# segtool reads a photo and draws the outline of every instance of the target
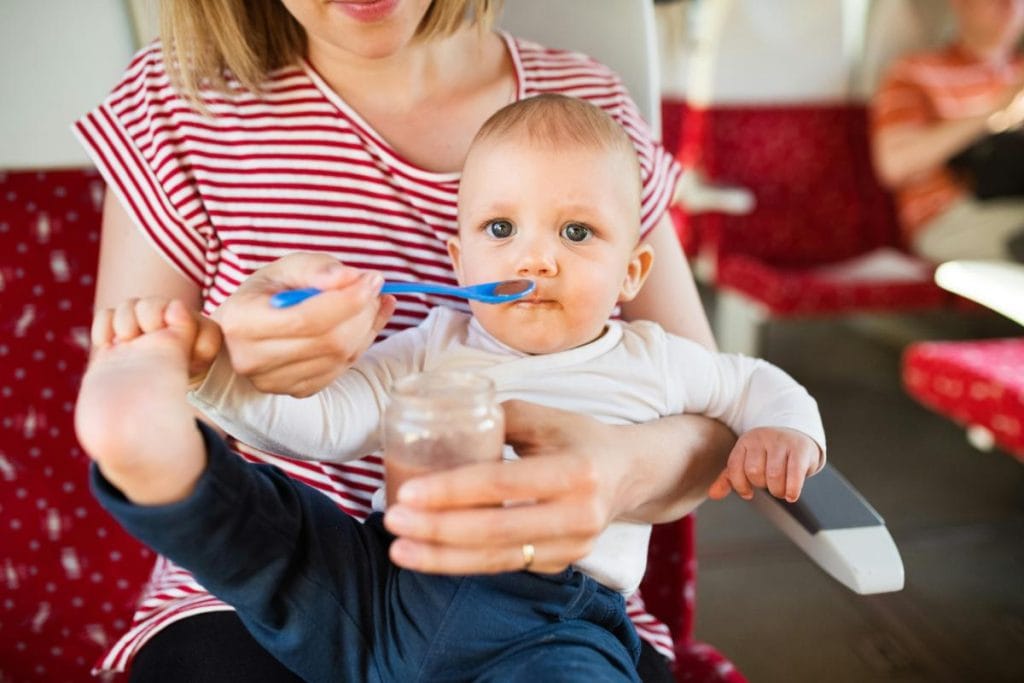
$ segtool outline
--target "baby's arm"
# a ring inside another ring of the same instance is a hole
[[[703,413],[721,420],[740,435],[726,466],[708,491],[711,498],[723,498],[734,488],[743,498],[753,497],[752,488],[767,488],[773,495],[791,501],[798,499],[805,478],[820,470],[824,463],[824,433],[816,403],[806,390],[782,370],[762,360],[731,354],[714,353],[681,339],[670,337],[670,353],[667,361],[673,369],[671,376],[680,377],[685,411]]]
[[[189,401],[214,423],[241,441],[261,449],[295,458],[340,462],[357,458],[379,449],[379,428],[389,388],[395,378],[416,371],[420,360],[420,331],[416,329],[395,335],[373,346],[353,366],[324,388],[311,396],[300,398],[282,394],[267,394],[257,390],[248,379],[234,372],[226,352],[222,352],[213,363],[203,383],[189,394]]]

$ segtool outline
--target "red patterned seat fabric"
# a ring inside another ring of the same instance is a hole
[[[78,384],[87,357],[103,185],[96,173],[79,171],[0,173],[0,371],[0,414],[3,418],[0,440],[0,564],[3,589],[0,604],[0,681],[87,681],[91,665],[130,621],[141,584],[153,563],[152,553],[127,536],[94,502],[87,488],[87,460],[72,435],[72,412]]]
[[[0,172],[0,321],[0,414],[3,418],[0,440],[0,572],[0,682],[13,683],[28,681],[92,681],[88,671],[117,635],[127,629],[139,592],[154,560],[152,553],[131,539],[95,504],[86,486],[87,459],[73,435],[72,414],[78,384],[86,361],[104,184],[93,170]],[[651,566],[644,587],[648,608],[671,628],[678,658],[679,681],[743,683],[744,677],[717,651],[692,639],[695,567],[692,516],[674,524],[657,527],[650,551]]]
[[[912,345],[905,353],[903,361],[903,380],[907,391],[924,405],[964,426],[981,426],[991,432],[997,444],[1024,462],[1024,338],[960,342],[925,342]]]
[[[810,106],[737,106],[690,110],[682,138],[682,156],[696,160],[711,181],[743,186],[755,192],[757,208],[747,216],[708,214],[689,217],[702,245],[713,250],[717,263],[716,284],[738,291],[763,304],[775,316],[827,314],[866,310],[903,310],[941,306],[949,298],[933,284],[924,263],[920,278],[913,281],[881,278],[868,281],[836,280],[815,272],[815,268],[839,263],[883,247],[900,248],[900,236],[889,197],[876,183],[870,164],[865,108],[846,105],[818,105]]]

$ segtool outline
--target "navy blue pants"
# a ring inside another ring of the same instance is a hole
[[[625,612],[623,597],[572,569],[553,575],[520,572],[486,576],[451,577],[400,570],[386,556],[392,539],[378,513],[361,525],[338,509],[328,498],[268,465],[249,465],[233,454],[215,434],[201,426],[208,453],[208,466],[192,494],[185,501],[163,506],[134,506],[93,467],[92,484],[96,497],[130,533],[190,571],[213,593],[235,608],[249,631],[266,650],[306,681],[635,681],[639,640]]]

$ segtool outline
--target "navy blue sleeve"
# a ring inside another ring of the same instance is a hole
[[[204,425],[200,425],[208,455],[207,467],[188,498],[172,504],[151,506],[133,504],[103,476],[94,463],[91,469],[91,489],[101,504],[131,534],[158,552],[201,575],[204,586],[216,594],[231,589],[234,584],[245,582],[258,589],[260,583],[269,582],[262,588],[273,589],[278,579],[270,575],[261,580],[260,572],[287,573],[291,570],[279,565],[301,558],[299,529],[303,526],[304,507],[293,483],[278,469],[264,465],[251,465],[229,451],[225,443]]]
[[[165,505],[147,506],[133,504],[92,465],[90,475],[92,491],[103,507],[133,536],[194,574],[199,582],[216,596],[235,607],[247,628],[268,651],[301,675],[309,676],[334,657],[361,658],[369,649],[364,637],[379,615],[371,595],[379,587],[388,571],[386,535],[366,528],[338,508],[323,494],[292,479],[273,466],[250,464],[232,452],[218,435],[197,421],[207,449],[208,464],[191,494],[185,500]],[[366,674],[375,667],[366,660]]]

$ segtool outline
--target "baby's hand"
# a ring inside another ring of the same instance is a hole
[[[798,499],[805,479],[819,469],[822,455],[821,450],[814,440],[801,432],[785,428],[756,428],[741,435],[730,454],[726,467],[709,489],[709,497],[716,500],[726,497],[733,489],[743,498],[749,500],[753,497],[753,488],[767,488],[772,495],[794,503]]]
[[[158,343],[156,334],[173,327],[173,338],[167,338],[165,342],[182,345],[182,350],[188,352],[188,370],[191,384],[195,384],[203,378],[220,349],[222,338],[219,327],[215,322],[190,309],[178,300],[170,300],[158,297],[125,300],[115,308],[99,309],[94,316],[91,332],[91,341],[94,353],[151,336],[150,342]]]

